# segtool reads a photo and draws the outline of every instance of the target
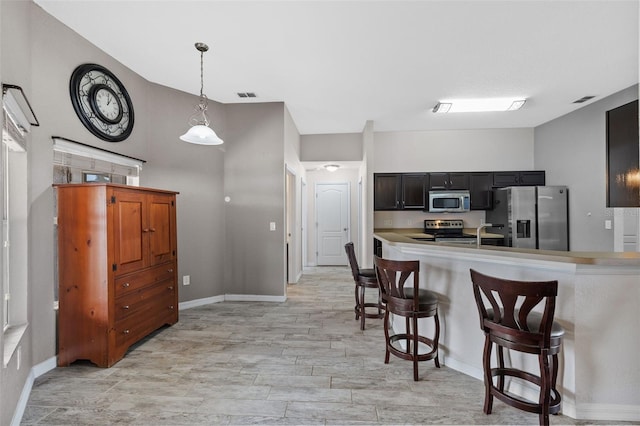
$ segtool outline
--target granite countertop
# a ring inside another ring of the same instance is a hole
[[[529,249],[484,245],[478,248],[474,245],[462,245],[453,243],[422,241],[418,241],[412,238],[420,237],[424,238],[425,234],[418,228],[381,228],[374,230],[374,236],[384,240],[391,244],[407,244],[432,246],[438,246],[448,250],[455,250],[469,253],[482,251],[486,254],[498,254],[508,257],[589,265],[627,266],[640,267],[640,252],[592,252],[560,251]],[[482,232],[481,238],[493,238],[500,237],[500,235]]]

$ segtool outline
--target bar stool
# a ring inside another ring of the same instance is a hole
[[[556,388],[558,369],[558,355],[560,351],[564,329],[553,320],[558,281],[533,282],[508,280],[485,275],[470,269],[474,294],[480,317],[480,324],[485,336],[483,359],[485,393],[484,412],[490,415],[494,396],[509,405],[525,411],[539,414],[539,424],[549,425],[549,414],[560,413],[561,397]],[[540,368],[539,375],[519,369],[505,366],[504,359],[504,348],[537,355]],[[535,384],[540,388],[538,401],[534,402],[517,396],[505,389],[505,377],[518,378]],[[491,368],[491,356],[493,344],[497,346],[497,367]],[[543,305],[543,314],[531,311],[538,305]],[[493,380],[497,377],[497,385]]]
[[[345,246],[345,250],[349,261],[355,285],[355,320],[360,319],[360,326],[361,330],[365,330],[365,318],[381,318],[384,316],[383,311],[383,307],[380,300],[380,295],[378,283],[374,269],[360,269],[355,254],[354,246],[352,242],[348,242]],[[377,303],[369,302],[365,302],[365,288],[376,289],[378,299]],[[375,308],[378,312],[367,312],[367,308]]]
[[[382,295],[382,300],[386,308],[384,320],[384,330],[386,343],[385,364],[389,363],[390,354],[413,362],[413,369],[414,381],[418,381],[418,362],[434,359],[436,368],[440,367],[438,356],[438,344],[440,328],[438,313],[438,297],[436,293],[428,290],[419,288],[419,261],[410,261],[388,260],[375,256],[375,268]],[[433,338],[421,336],[418,329],[418,318],[433,317],[435,322],[435,330]],[[390,334],[389,314],[396,316],[405,317],[405,329],[404,333]],[[427,346],[428,352],[419,353],[419,347]],[[409,278],[413,274],[413,285],[410,284]]]

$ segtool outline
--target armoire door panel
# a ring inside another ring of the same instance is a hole
[[[150,208],[149,215],[149,230],[151,264],[153,265],[165,262],[171,260],[175,257],[175,249],[176,243],[173,239],[174,232],[172,228],[176,224],[172,221],[174,205],[173,197],[159,196],[153,196],[149,204]]]
[[[117,237],[115,240],[115,253],[116,275],[120,275],[147,266],[148,262],[145,258],[145,246],[149,231],[144,210],[144,194],[121,191],[115,192],[115,229]]]

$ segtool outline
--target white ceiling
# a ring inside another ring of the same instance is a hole
[[[198,95],[200,88],[200,57],[193,44],[202,41],[211,47],[204,57],[204,91],[211,99],[224,103],[285,101],[301,134],[344,133],[361,132],[367,120],[373,120],[375,131],[534,127],[586,105],[571,103],[586,95],[596,95],[594,101],[638,83],[639,47],[639,0],[436,1],[204,1],[139,0],[135,1],[59,0],[33,0],[46,11],[147,80]],[[522,110],[516,112],[471,114],[434,114],[430,111],[440,98],[503,97],[514,95],[529,98]],[[236,92],[255,92],[258,98],[248,101],[238,98]]]

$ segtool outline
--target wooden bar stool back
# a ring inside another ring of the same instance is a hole
[[[558,285],[557,281],[534,282],[508,280],[485,275],[470,269],[474,294],[480,318],[480,324],[485,336],[483,359],[485,390],[484,412],[490,415],[494,396],[509,405],[525,411],[539,414],[540,425],[549,425],[549,414],[558,414],[561,407],[561,397],[556,388],[558,369],[558,355],[560,351],[564,329],[554,321],[554,311]],[[537,355],[540,371],[539,375],[519,369],[505,366],[504,357],[504,348]],[[537,402],[530,401],[509,392],[505,385],[505,380],[509,377],[527,381],[539,386],[539,397]],[[497,367],[491,367],[492,348],[495,343],[497,350]],[[542,313],[532,311],[537,306],[542,306]]]
[[[381,290],[383,302],[386,308],[384,322],[384,330],[386,343],[385,364],[389,363],[390,354],[413,362],[414,381],[419,381],[418,362],[434,359],[436,367],[440,367],[438,357],[438,344],[440,328],[438,316],[438,297],[436,293],[428,290],[419,288],[419,261],[408,261],[388,260],[375,256],[375,268]],[[420,335],[418,327],[418,318],[434,317],[435,329],[434,336],[430,338]],[[392,334],[393,330],[389,323],[390,315],[405,317],[405,332]]]
[[[353,242],[348,242],[345,246],[345,250],[348,258],[355,284],[355,320],[360,319],[360,326],[361,330],[365,330],[365,318],[383,318],[383,307],[381,303],[378,283],[374,269],[361,269],[357,261],[355,253]],[[365,302],[365,288],[375,289],[377,296],[377,302]],[[374,312],[367,312],[373,309],[375,309]]]

